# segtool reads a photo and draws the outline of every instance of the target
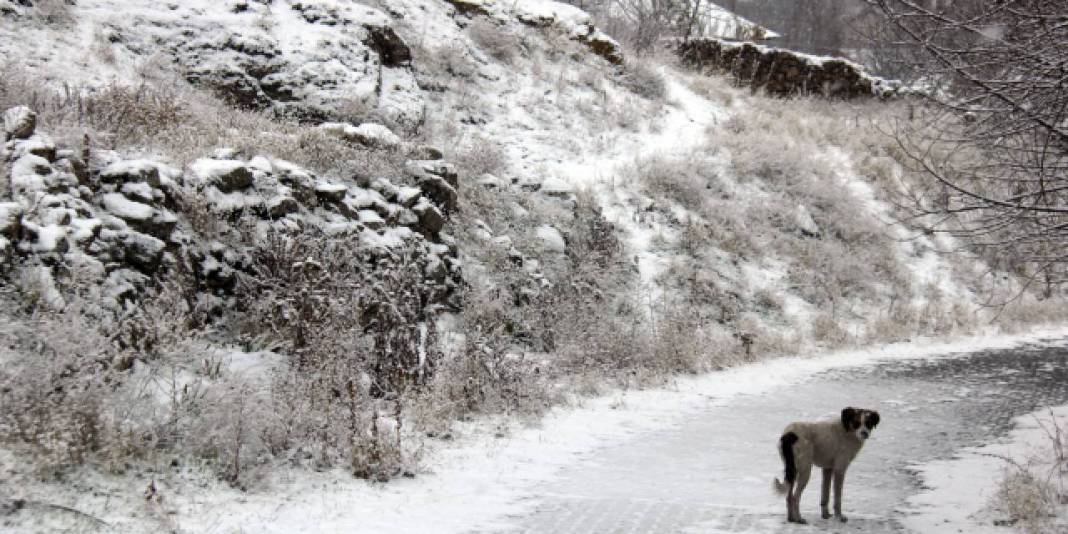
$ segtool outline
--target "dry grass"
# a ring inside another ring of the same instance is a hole
[[[265,113],[235,109],[209,94],[191,87],[180,80],[161,75],[148,75],[137,85],[113,84],[101,87],[51,87],[43,84],[14,63],[0,64],[0,109],[25,104],[39,114],[39,128],[49,131],[62,146],[81,146],[84,136],[88,134],[92,147],[120,150],[124,152],[158,155],[170,163],[182,166],[221,147],[233,148],[242,156],[265,155],[291,161],[320,174],[348,177],[358,172],[366,174],[402,175],[403,155],[393,151],[367,149],[329,136],[312,127],[272,117]]]

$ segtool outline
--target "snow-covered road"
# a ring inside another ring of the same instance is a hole
[[[710,390],[705,401],[661,425],[592,450],[525,496],[534,504],[532,513],[514,518],[499,530],[560,533],[635,532],[809,532],[811,528],[786,525],[782,502],[770,490],[770,478],[782,469],[774,448],[778,430],[791,420],[833,417],[845,405],[875,408],[883,414],[881,425],[847,476],[845,505],[847,525],[818,519],[819,480],[815,478],[804,495],[801,512],[822,531],[843,532],[974,531],[980,522],[991,525],[990,517],[969,518],[958,510],[911,506],[908,499],[922,491],[915,469],[934,460],[948,458],[964,447],[996,440],[1010,431],[1013,418],[1045,406],[1068,404],[1068,341],[1045,343],[981,351],[963,356],[889,360],[859,367],[835,368],[805,377],[790,384],[723,400]],[[979,510],[986,508],[990,488],[974,487],[972,497],[956,495]]]
[[[775,359],[678,380],[669,388],[614,393],[555,410],[533,424],[505,426],[486,420],[460,431],[455,442],[441,443],[423,459],[426,470],[417,477],[376,484],[356,479],[343,469],[321,472],[282,468],[272,471],[260,490],[245,493],[195,471],[151,472],[125,477],[88,472],[54,486],[16,485],[16,498],[65,506],[100,520],[91,524],[50,507],[28,510],[0,523],[13,532],[50,532],[61,528],[87,532],[144,532],[161,528],[175,532],[220,533],[468,533],[472,532],[587,533],[666,532],[811,532],[785,525],[781,500],[771,492],[771,478],[782,472],[774,444],[787,421],[833,416],[846,404],[877,409],[883,415],[880,426],[851,469],[846,484],[845,512],[851,519],[846,526],[818,519],[818,481],[809,486],[801,510],[822,532],[999,532],[986,509],[1002,461],[981,453],[1011,454],[1016,445],[966,452],[965,459],[952,459],[964,448],[997,441],[1013,428],[1033,421],[1013,418],[1045,406],[1068,405],[1068,327],[1016,336],[987,336],[946,343],[930,340],[827,354]],[[160,503],[146,505],[142,491],[151,481],[165,497]],[[1042,438],[1041,430],[1023,428],[1012,433],[1013,440],[1027,442],[1026,434]],[[0,455],[0,467],[14,461],[10,455]]]

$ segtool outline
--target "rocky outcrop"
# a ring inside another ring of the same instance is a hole
[[[240,219],[258,221],[283,232],[316,227],[326,234],[344,238],[372,255],[390,256],[402,249],[422,254],[426,264],[435,266],[426,283],[428,305],[453,305],[461,281],[459,259],[451,238],[444,231],[450,213],[456,210],[458,178],[454,168],[442,161],[411,161],[410,176],[400,178],[417,186],[399,185],[379,176],[368,187],[317,175],[287,161],[260,156],[237,160],[232,150],[218,150],[214,157],[199,158],[183,170],[146,159],[128,160],[108,150],[94,155],[94,168],[83,185],[74,174],[73,150],[58,150],[50,138],[29,128],[18,127],[18,136],[5,143],[1,155],[7,163],[11,199],[0,198],[0,275],[9,268],[43,268],[57,281],[65,271],[51,272],[61,266],[80,265],[79,282],[101,287],[99,292],[119,308],[146,288],[149,280],[182,272],[198,281],[202,290],[225,300],[235,289],[237,276],[247,265],[239,234],[227,228]],[[15,109],[4,117],[28,117],[27,110]],[[233,234],[225,246],[216,236],[219,232]]]
[[[93,30],[108,35],[108,51],[115,60],[137,66],[156,56],[175,66],[176,73],[192,83],[208,89],[237,107],[270,111],[279,116],[312,122],[336,120],[355,107],[377,110],[390,120],[406,124],[417,120],[422,110],[422,96],[412,68],[412,50],[394,28],[394,21],[382,11],[359,3],[308,0],[285,2],[244,2],[239,9],[230,9],[232,2],[197,4],[177,2],[165,7],[146,0],[129,0],[122,25],[106,21]]]
[[[595,53],[615,65],[621,65],[624,60],[622,48],[616,41],[596,28],[589,14],[577,7],[557,2],[541,0],[514,4],[515,16],[520,22],[537,27],[557,26],[566,32],[570,38],[585,44]]]
[[[678,45],[677,52],[684,64],[705,73],[730,74],[741,83],[750,85],[754,90],[761,89],[772,95],[787,96],[802,94],[814,94],[832,98],[886,98],[902,92],[900,82],[884,80],[866,73],[861,66],[845,59],[818,57],[787,50],[746,43],[729,42],[717,39],[696,39]]]

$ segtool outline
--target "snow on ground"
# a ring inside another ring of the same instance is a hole
[[[1051,437],[1057,424],[1062,429],[1068,427],[1068,405],[1056,407],[1044,409],[1016,418],[1014,430],[999,442],[962,450],[955,457],[915,466],[924,483],[925,491],[908,498],[909,510],[913,515],[906,516],[905,525],[919,532],[967,532],[973,534],[1004,534],[1007,528],[994,522],[1006,520],[1007,516],[994,510],[999,482],[1011,468],[1010,460],[1029,468],[1041,480],[1050,480],[1063,491],[1068,478],[1063,465],[1052,473],[1049,461],[1055,457],[1051,447]],[[1063,529],[1068,529],[1068,518],[1061,512],[1058,525]]]
[[[109,523],[109,531],[136,532],[163,525],[182,532],[224,533],[235,532],[385,532],[402,533],[482,531],[507,528],[511,517],[531,513],[536,489],[552,482],[562,468],[583,460],[587,453],[643,432],[672,428],[694,411],[713,403],[726,406],[740,396],[761,393],[802,381],[821,371],[869,365],[879,361],[952,357],[980,348],[1004,348],[1068,334],[1065,326],[1015,336],[984,336],[947,342],[927,339],[910,343],[806,357],[802,355],[763,362],[696,377],[681,378],[671,388],[613,393],[581,402],[577,407],[556,409],[534,426],[491,429],[495,421],[483,421],[481,426],[467,429],[455,442],[427,452],[424,463],[431,468],[414,479],[402,479],[380,485],[355,479],[344,471],[313,472],[278,468],[271,471],[267,490],[244,493],[188,468],[123,478],[95,474],[69,480],[62,486],[19,485],[11,497],[69,506]],[[152,480],[163,500],[145,503],[143,492]],[[0,454],[0,472],[7,472],[14,457]],[[932,502],[948,502],[941,496]]]

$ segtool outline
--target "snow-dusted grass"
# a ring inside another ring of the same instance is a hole
[[[910,498],[906,525],[920,532],[942,532],[948,530],[991,534],[1005,531],[1008,526],[1017,531],[1032,533],[1063,532],[1068,523],[1068,473],[1066,469],[1066,428],[1068,424],[1068,405],[1042,409],[1014,419],[1015,427],[1005,439],[999,442],[960,451],[953,458],[916,466],[927,489]]]
[[[45,83],[33,73],[12,62],[0,63],[0,109],[24,104],[37,112],[40,128],[52,132],[60,146],[93,151],[101,149],[119,150],[125,154],[142,154],[157,157],[171,164],[183,166],[220,148],[232,149],[239,155],[266,155],[289,161],[322,174],[347,177],[355,173],[396,175],[403,166],[403,154],[394,149],[370,149],[338,138],[316,128],[273,117],[266,113],[237,109],[208,93],[192,87],[172,74],[147,66],[136,83],[115,82],[101,86],[72,85],[59,88]]]

